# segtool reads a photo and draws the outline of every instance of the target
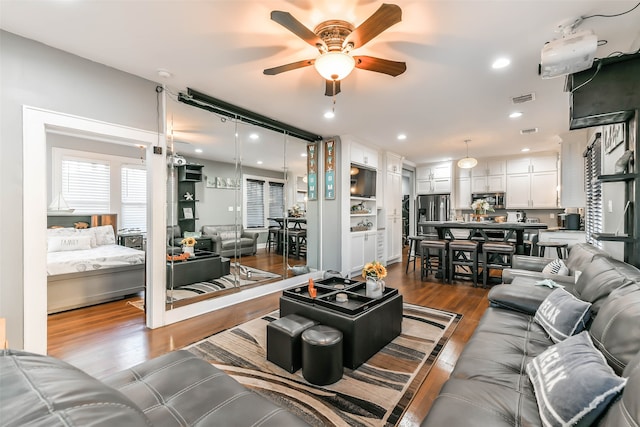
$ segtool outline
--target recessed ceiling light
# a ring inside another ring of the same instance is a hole
[[[170,78],[172,75],[168,70],[164,69],[158,69],[157,72],[158,76],[162,78]]]
[[[328,111],[324,113],[324,117],[328,119],[331,119],[335,117],[335,113],[332,111]]]
[[[510,118],[518,118],[522,116],[524,114],[521,112],[514,112],[509,115]]]
[[[398,134],[397,139],[400,140],[406,140],[407,136],[406,134],[400,133],[402,134]]]
[[[196,153],[202,153],[203,151],[202,149],[198,148],[194,150]]]
[[[530,148],[525,148],[521,149],[522,152],[526,152],[530,151]]]
[[[510,66],[510,60],[507,58],[499,58],[493,62],[492,67],[494,69],[499,69],[507,67],[509,64]]]
[[[256,162],[258,165],[262,165],[263,163],[263,161],[259,160]]]
[[[249,138],[253,140],[257,140],[259,137],[260,136],[256,133],[253,133],[249,135]]]

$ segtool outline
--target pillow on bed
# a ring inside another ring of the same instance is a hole
[[[78,230],[74,228],[64,227],[65,228],[58,227],[56,228],[48,228],[47,231],[47,237],[56,236],[75,236]]]
[[[87,236],[78,236],[54,236],[48,237],[48,252],[74,251],[77,250],[91,249],[91,237],[87,235]]]
[[[96,244],[100,246],[103,245],[110,245],[116,243],[115,239],[114,228],[110,225],[106,225],[104,226],[92,227],[94,231],[96,239]]]
[[[77,229],[76,231],[76,235],[83,236],[89,236],[90,238],[90,243],[92,248],[98,247],[97,246],[97,241],[96,237],[95,230],[94,228],[88,228],[86,229]]]

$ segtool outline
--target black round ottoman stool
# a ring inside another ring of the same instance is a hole
[[[324,325],[316,325],[305,330],[302,334],[302,369],[303,377],[310,383],[317,385],[326,385],[334,383],[341,379],[343,374],[343,333],[332,327]]]

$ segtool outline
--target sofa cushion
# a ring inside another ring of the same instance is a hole
[[[580,332],[585,328],[590,316],[590,303],[578,299],[563,289],[559,287],[549,294],[538,308],[534,317],[535,321],[543,327],[553,341],[557,343],[576,333]]]
[[[605,358],[593,345],[588,333],[583,332],[552,346],[530,362],[526,368],[534,388],[542,423],[546,426],[567,426],[571,425],[590,426],[625,386],[627,380],[617,376],[607,363]]]
[[[631,359],[623,373],[623,377],[627,378],[627,382],[621,398],[612,403],[605,415],[598,423],[598,427],[630,427],[640,425],[640,399],[637,398],[640,396],[640,352]]]
[[[15,426],[35,425],[42,426],[83,426],[94,425],[117,426],[151,426],[151,422],[133,402],[118,391],[106,385],[82,371],[61,360],[52,357],[15,350],[0,350],[0,424]]]
[[[598,312],[605,299],[613,290],[635,282],[640,282],[640,270],[626,263],[611,258],[595,257],[582,271],[571,292],[580,299],[592,303],[592,310],[595,315]]]
[[[616,373],[620,374],[629,362],[640,350],[640,284],[633,284],[613,291],[604,302],[598,314],[593,321],[589,329],[594,344],[604,355]]]
[[[542,271],[543,274],[556,274],[565,276],[569,275],[569,270],[568,268],[561,259],[555,259],[545,266]]]

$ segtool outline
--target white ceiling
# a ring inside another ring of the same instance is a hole
[[[474,157],[517,154],[526,146],[533,151],[556,150],[569,125],[569,95],[563,91],[564,77],[543,80],[536,73],[543,44],[559,36],[557,26],[577,17],[597,14],[614,15],[635,7],[637,0],[551,0],[395,1],[403,10],[403,20],[353,53],[407,62],[407,72],[397,77],[357,69],[342,82],[342,92],[336,98],[336,118],[327,121],[322,114],[332,106],[332,98],[324,96],[324,81],[311,66],[274,76],[265,76],[261,70],[317,56],[318,51],[269,18],[272,10],[286,10],[310,29],[325,19],[345,19],[358,26],[383,3],[371,0],[284,0],[156,1],[134,0],[0,0],[0,25],[2,29],[166,85],[173,94],[190,87],[212,96],[269,117],[324,136],[351,134],[363,141],[400,154],[416,164],[465,156],[464,139],[470,139],[469,152]],[[225,138],[219,139],[220,120],[173,103],[175,133],[179,149],[189,156],[192,148],[204,148],[203,156],[215,159],[216,144],[227,143],[235,132],[228,121],[223,127]],[[579,30],[590,29],[606,43],[598,48],[596,57],[605,57],[616,51],[629,52],[640,49],[640,6],[631,13],[615,18],[594,17],[584,21]],[[535,101],[517,106],[511,103],[511,97],[534,92]],[[491,70],[491,64],[499,55],[512,59],[507,69]],[[539,128],[538,134],[520,135],[520,129]],[[519,120],[507,118],[513,110],[525,113]],[[163,80],[156,70],[166,69],[173,75]],[[243,157],[256,150],[246,144]],[[395,138],[400,132],[408,136],[403,142]]]

